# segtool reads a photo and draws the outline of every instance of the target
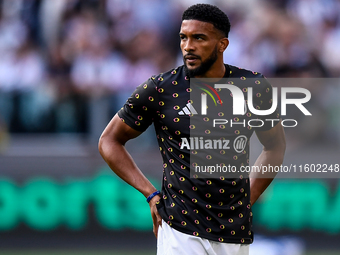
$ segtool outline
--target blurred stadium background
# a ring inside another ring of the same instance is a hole
[[[149,207],[142,196],[115,177],[106,166],[97,151],[97,142],[102,130],[136,87],[150,76],[182,64],[178,35],[182,11],[198,1],[185,0],[0,0],[0,254],[143,254],[156,254],[156,241],[153,236]],[[225,61],[230,64],[261,72],[267,77],[320,78],[338,78],[340,74],[340,0],[279,0],[275,1],[253,0],[201,1],[216,4],[229,15],[231,22],[230,45],[225,54]],[[255,241],[251,248],[251,254],[282,255],[340,254],[340,183],[338,178],[300,179],[276,179],[254,208]],[[287,129],[287,149],[285,164],[301,164],[310,163],[339,164],[340,129],[339,104],[340,86],[334,85],[323,84],[307,87],[312,93],[312,99],[307,105],[313,117],[299,117],[299,127]],[[159,187],[162,168],[161,161],[152,129],[126,145],[140,167]],[[250,161],[255,160],[261,148],[254,138]]]

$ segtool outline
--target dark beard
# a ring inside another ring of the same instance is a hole
[[[201,63],[201,65],[194,69],[191,69],[189,70],[185,62],[185,60],[183,56],[184,63],[184,67],[186,75],[190,78],[194,78],[196,76],[204,75],[211,67],[216,61],[218,57],[217,54],[217,45],[214,50],[209,57],[205,61]]]

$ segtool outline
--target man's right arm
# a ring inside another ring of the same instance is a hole
[[[156,189],[137,166],[130,155],[125,148],[125,142],[138,136],[142,133],[135,130],[123,122],[117,114],[116,114],[109,123],[103,132],[100,138],[98,148],[99,146],[99,151],[103,158],[109,166],[119,177],[142,193],[146,197],[156,191]],[[158,201],[161,196],[157,195],[149,202],[154,225],[154,232],[157,238],[158,225],[161,225],[161,218],[156,209],[156,201]]]

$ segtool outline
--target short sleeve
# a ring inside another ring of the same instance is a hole
[[[271,84],[269,83],[267,79],[262,76],[260,80],[262,87],[261,91],[259,95],[255,95],[256,97],[259,96],[258,100],[260,100],[258,104],[260,110],[267,110],[271,108],[273,103],[273,88]],[[259,116],[257,117],[262,120],[264,124],[263,126],[258,128],[258,130],[263,131],[269,130],[275,126],[279,123],[280,115],[278,110],[278,107],[276,107],[275,111],[269,115]]]
[[[122,108],[118,111],[118,115],[122,120],[124,122],[132,128],[138,131],[144,132],[152,123],[157,116],[158,108],[158,96],[156,84],[153,82],[152,77],[145,82],[139,85],[133,93],[128,99]]]

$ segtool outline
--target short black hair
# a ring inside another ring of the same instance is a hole
[[[185,20],[195,20],[212,23],[214,27],[224,33],[225,37],[229,37],[228,36],[230,29],[230,22],[228,16],[221,10],[216,6],[208,4],[196,4],[191,6],[186,10],[184,11],[182,17],[182,21]]]

